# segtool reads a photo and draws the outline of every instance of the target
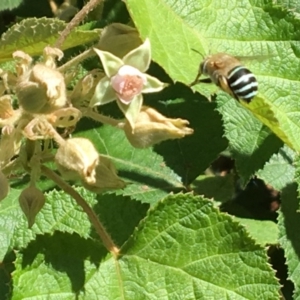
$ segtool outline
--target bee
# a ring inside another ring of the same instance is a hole
[[[200,82],[204,82],[209,83],[213,82],[225,92],[232,96],[234,98],[238,100],[243,100],[248,103],[256,96],[258,89],[258,84],[256,79],[253,73],[248,69],[242,65],[238,58],[225,53],[218,53],[213,55],[207,56],[200,65],[198,73],[194,81],[189,85],[192,86]],[[203,79],[198,80],[202,74],[210,77],[209,78]]]

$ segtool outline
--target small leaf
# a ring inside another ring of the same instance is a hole
[[[292,281],[295,287],[294,295],[293,299],[299,299],[300,295],[300,282],[298,274],[300,265],[299,261],[300,243],[298,230],[294,230],[300,227],[300,215],[298,211],[299,209],[299,199],[297,193],[297,188],[296,184],[291,184],[283,189],[281,196],[281,208],[278,219],[279,237],[280,246],[283,248],[285,254],[286,262],[288,269],[288,279]]]
[[[196,178],[192,185],[193,189],[198,195],[202,195],[208,198],[212,198],[214,201],[222,203],[226,202],[232,199],[233,195],[234,195],[235,189],[234,176],[230,174],[225,176],[213,176],[201,175]]]
[[[271,185],[275,189],[279,191],[286,187],[286,186],[294,181],[295,174],[295,170],[294,161],[297,154],[287,146],[285,146],[280,149],[278,153],[274,154],[270,159],[265,165],[262,170],[257,171],[257,176],[262,179],[266,183]]]
[[[236,162],[236,168],[243,181],[243,185],[248,182],[251,177],[257,171],[263,167],[266,161],[270,158],[272,154],[277,152],[282,145],[282,141],[275,136],[270,130],[260,122],[248,111],[243,108],[240,103],[233,99],[229,99],[228,96],[223,95],[219,95],[217,100],[218,110],[222,113],[225,130],[225,135],[230,143],[230,149]]]
[[[276,245],[278,244],[278,240],[279,230],[277,225],[275,222],[267,220],[260,220],[245,218],[236,218],[241,224],[245,226],[247,230],[255,241],[263,246],[270,245]]]
[[[107,125],[96,127],[94,121],[91,125],[91,129],[80,132],[77,136],[86,137],[93,141],[101,156],[106,157],[114,163],[118,172],[118,176],[122,178],[128,184],[124,189],[115,191],[119,195],[125,195],[145,203],[153,204],[172,191],[184,190],[185,188],[182,183],[179,176],[174,173],[170,168],[166,166],[162,157],[156,153],[151,148],[143,149],[134,149],[127,140],[125,134],[122,130]]]
[[[60,33],[66,27],[66,23],[60,20],[51,18],[52,19],[42,18],[39,19],[35,18],[25,19],[19,23],[16,24],[3,34],[0,41],[0,62],[12,60],[12,53],[17,50],[21,50],[33,57],[34,56],[41,55],[45,47],[49,45],[54,44]],[[99,38],[99,30],[96,29],[87,31],[83,31],[79,29],[75,29],[70,34],[62,46],[62,50],[66,49],[94,41]]]
[[[0,12],[6,10],[11,10],[18,7],[23,1],[24,0],[4,0],[6,1],[1,1],[0,4]]]

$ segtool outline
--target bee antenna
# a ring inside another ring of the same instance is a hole
[[[204,55],[199,51],[195,49],[191,48],[191,50],[197,53],[204,59]]]

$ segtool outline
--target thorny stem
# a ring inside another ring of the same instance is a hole
[[[60,49],[65,40],[72,30],[75,27],[85,18],[87,14],[100,4],[102,0],[90,0],[73,18],[68,24],[65,29],[61,32],[60,36],[57,40],[54,46],[55,47]]]
[[[96,121],[100,122],[104,124],[108,124],[115,127],[118,127],[120,123],[120,121],[101,114],[95,112],[90,109],[88,109],[85,113],[84,111],[84,116],[91,118]]]
[[[77,66],[80,62],[92,56],[95,56],[96,54],[93,49],[89,49],[85,51],[67,62],[63,65],[56,69],[59,71],[62,73],[63,73],[68,70],[72,67],[73,67]]]
[[[91,222],[107,250],[116,258],[119,254],[119,249],[114,243],[112,239],[100,221],[95,213],[92,209],[81,196],[78,192],[77,192],[68,184],[60,178],[60,176],[46,166],[42,165],[41,170],[44,175],[53,181],[65,192],[70,195],[83,210],[88,216]]]

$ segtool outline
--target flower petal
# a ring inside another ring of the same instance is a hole
[[[132,129],[132,133],[134,130],[134,126],[141,109],[143,101],[143,97],[140,93],[139,95],[135,96],[128,106],[120,101],[117,101],[117,103],[119,107],[125,116],[125,117],[128,121]]]
[[[142,93],[151,93],[158,92],[165,88],[165,87],[169,85],[158,80],[158,79],[147,74],[145,74],[146,76],[146,83],[143,88]]]
[[[110,81],[108,77],[105,77],[100,80],[95,89],[94,95],[93,96],[90,102],[89,106],[92,107],[99,105],[102,105],[111,102],[117,98],[116,94],[110,83]]]
[[[145,72],[149,67],[151,60],[151,47],[149,39],[146,39],[144,43],[137,48],[134,49],[128,53],[123,57],[123,60],[124,64],[132,66],[136,68],[142,72]]]
[[[105,73],[109,78],[116,74],[121,66],[124,64],[122,60],[111,53],[110,52],[102,51],[98,49],[94,48],[95,53],[96,52],[100,59],[102,63],[104,70]]]

